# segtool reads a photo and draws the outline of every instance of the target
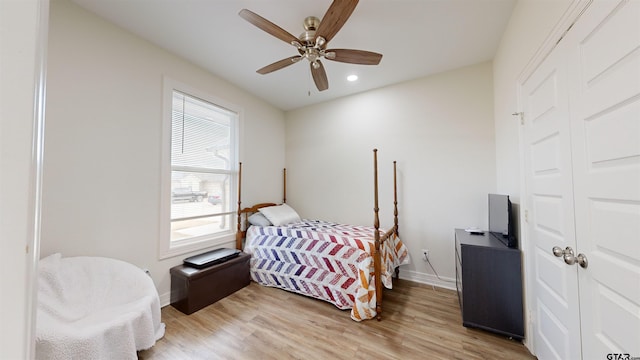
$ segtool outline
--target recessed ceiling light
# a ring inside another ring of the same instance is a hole
[[[356,75],[349,75],[347,78],[348,81],[352,82],[357,80],[358,78],[358,76]]]

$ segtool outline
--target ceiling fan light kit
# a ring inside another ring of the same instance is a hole
[[[298,62],[304,58],[309,61],[311,73],[319,92],[328,89],[328,82],[326,72],[321,62],[321,58],[333,61],[366,65],[378,65],[383,54],[363,50],[345,49],[325,49],[328,43],[344,25],[356,7],[358,0],[334,0],[325,14],[322,20],[314,16],[309,16],[304,19],[303,24],[305,31],[297,38],[285,30],[266,19],[246,9],[242,9],[239,13],[241,17],[260,29],[293,46],[298,50],[299,55],[292,56],[275,62],[257,70],[258,74],[267,74]]]

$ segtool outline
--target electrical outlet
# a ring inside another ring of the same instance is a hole
[[[422,256],[424,261],[429,261],[429,250],[425,249],[422,249]]]

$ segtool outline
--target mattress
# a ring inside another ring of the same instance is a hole
[[[247,237],[244,251],[252,255],[250,266],[252,280],[264,285],[283,289],[330,302],[340,309],[351,309],[351,318],[357,321],[374,318],[376,314],[375,280],[373,254],[375,248],[374,227],[348,225],[317,220],[303,220],[286,226],[251,226],[247,231]],[[407,248],[397,236],[385,241],[381,250],[382,268],[381,281],[386,288],[392,289],[392,276],[396,267],[409,262]],[[380,230],[381,235],[385,232]]]

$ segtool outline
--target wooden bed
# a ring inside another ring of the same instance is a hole
[[[373,265],[374,284],[367,284],[369,289],[375,288],[375,313],[369,312],[381,321],[382,310],[383,277],[387,287],[391,287],[391,272],[398,276],[398,264],[408,258],[408,252],[398,237],[398,212],[397,189],[396,161],[393,162],[394,181],[394,214],[393,227],[386,231],[380,230],[378,199],[378,178],[377,149],[373,149],[374,165],[374,214],[373,227],[355,227],[354,233],[362,235],[362,231],[367,231],[367,238],[373,242],[366,244],[362,249],[371,254]],[[237,249],[243,250],[243,240],[247,235],[249,228],[248,217],[264,208],[279,205],[274,203],[260,203],[250,207],[242,208],[241,203],[241,193],[242,163],[240,163],[239,172],[237,225],[236,244]],[[323,227],[336,226],[340,227],[332,234],[346,234],[352,228],[344,229],[341,224],[331,224],[319,221],[314,221],[313,226]],[[283,172],[283,204],[286,204],[286,168]],[[295,230],[299,233],[301,229],[306,230],[311,225],[305,224],[304,226]],[[355,318],[352,309],[352,318],[357,321],[371,317]],[[372,297],[371,290],[367,296]],[[365,250],[368,245],[370,250]],[[340,307],[337,303],[333,304]],[[315,295],[304,294],[310,296]]]

